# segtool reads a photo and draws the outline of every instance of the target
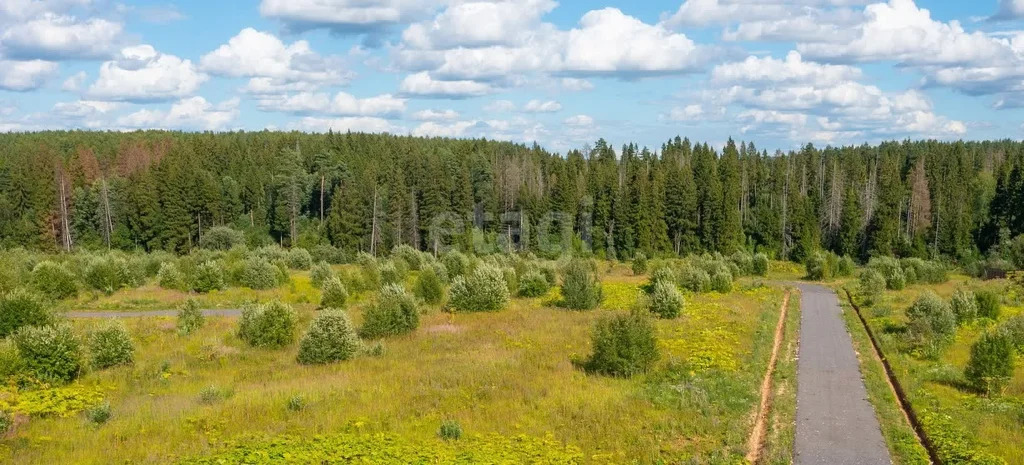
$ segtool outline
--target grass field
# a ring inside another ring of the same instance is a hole
[[[504,441],[528,441],[531,446],[560,451],[582,463],[734,463],[742,460],[758,403],[758,388],[767,365],[783,289],[763,286],[745,277],[731,293],[688,295],[682,317],[657,322],[661,358],[653,372],[625,380],[585,374],[570,362],[589,353],[591,326],[599,316],[636,307],[645,277],[632,276],[627,267],[604,265],[601,270],[605,299],[599,310],[576,312],[555,307],[558,290],[536,299],[515,299],[507,310],[491,313],[450,314],[429,307],[415,333],[383,340],[383,352],[325,366],[303,366],[296,363],[297,343],[281,350],[250,349],[235,336],[237,318],[212,316],[200,331],[184,338],[176,333],[173,317],[124,318],[137,347],[134,365],[90,372],[70,386],[47,392],[60,406],[27,418],[23,415],[0,447],[0,455],[5,463],[166,463],[221,454],[240,444],[250,449],[302,447],[282,439],[348,434],[355,438],[396,437],[415,450],[480,449]],[[795,349],[798,300],[792,300],[779,367],[765,457],[768,463],[787,463],[791,457],[793,411],[795,403]],[[233,308],[253,300],[280,299],[296,306],[304,329],[314,314],[319,297],[305,272],[296,272],[288,285],[266,291],[232,288],[199,297],[205,308]],[[86,295],[59,305],[65,309],[147,310],[172,308],[189,295],[148,285],[109,295]],[[94,404],[99,398],[111,405],[112,418],[98,427],[76,412],[75,404]],[[438,427],[446,420],[456,420],[466,436],[449,444],[438,438]],[[358,325],[369,294],[357,295],[347,309]],[[29,395],[8,387],[3,395],[9,404],[30,406]],[[85,335],[99,320],[74,320],[76,331]]]

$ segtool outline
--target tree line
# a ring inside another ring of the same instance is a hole
[[[81,249],[167,250],[182,253],[196,247],[204,231],[221,224],[244,231],[251,245],[271,242],[308,247],[329,243],[352,255],[360,251],[377,254],[403,244],[430,251],[449,246],[476,252],[482,247],[549,252],[550,243],[588,249],[600,257],[626,259],[642,252],[650,256],[758,249],[779,258],[801,260],[814,250],[825,249],[864,260],[874,254],[974,260],[1024,233],[1024,144],[1010,140],[974,142],[907,141],[855,146],[818,148],[810,144],[789,152],[758,150],[753,143],[728,141],[722,148],[677,137],[652,150],[628,143],[617,150],[604,140],[563,155],[528,145],[479,139],[418,138],[383,134],[271,132],[195,133],[144,131],[130,133],[74,131],[2,134],[0,143],[0,248],[24,247],[54,252]]]

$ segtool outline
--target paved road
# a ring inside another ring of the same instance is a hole
[[[798,366],[797,418],[794,451],[796,465],[890,464],[891,460],[872,406],[868,400],[851,339],[843,320],[836,295],[829,289],[821,286],[801,283],[797,285],[801,291],[801,321]]]
[[[148,311],[69,311],[64,314],[71,318],[108,318],[131,317],[173,317],[177,315],[177,310],[152,310]],[[207,316],[236,316],[241,314],[241,309],[206,309],[201,312]]]

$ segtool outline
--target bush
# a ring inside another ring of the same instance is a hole
[[[563,272],[562,301],[563,306],[575,310],[587,310],[595,308],[599,305],[603,297],[601,285],[596,275],[596,271],[592,262],[582,259],[572,259]]]
[[[265,304],[249,306],[243,309],[238,330],[238,337],[252,346],[264,348],[279,348],[291,344],[295,338],[295,329],[297,322],[297,315],[291,307],[278,301],[274,301]]]
[[[97,369],[103,369],[114,366],[133,363],[134,357],[134,347],[130,335],[122,322],[114,320],[90,334],[88,341],[89,352],[91,356],[92,366]]]
[[[380,282],[385,285],[390,284],[401,284],[404,280],[404,276],[394,261],[389,261],[380,266]]]
[[[127,261],[121,258],[107,255],[102,257],[94,257],[88,261],[85,267],[84,274],[84,281],[91,288],[105,293],[110,294],[134,282],[134,277]]]
[[[648,268],[648,261],[646,255],[638,252],[635,256],[632,262],[632,271],[634,275],[642,275],[646,273]]]
[[[941,263],[934,261],[928,261],[917,258],[906,258],[900,261],[905,273],[908,277],[907,282],[912,282],[909,276],[912,272],[915,279],[912,281],[921,283],[934,284],[940,284],[948,281],[948,272],[945,266]]]
[[[742,251],[737,251],[729,256],[729,262],[735,267],[735,271],[734,275],[739,276],[744,276],[753,274],[753,258],[750,253]]]
[[[204,249],[211,250],[226,251],[240,245],[245,245],[245,238],[244,233],[225,226],[216,226],[206,231],[200,239],[200,247]]]
[[[510,293],[504,278],[503,270],[490,265],[481,265],[474,272],[466,276],[457,276],[452,285],[450,303],[453,308],[460,311],[496,311],[505,308],[510,300]]]
[[[621,377],[626,377],[648,371],[659,358],[654,325],[649,316],[641,312],[634,311],[629,314],[618,314],[614,316],[601,318],[595,324],[592,336],[592,355],[581,365],[588,372]]]
[[[195,275],[192,281],[192,289],[197,292],[202,293],[206,293],[215,290],[220,290],[225,287],[224,272],[220,264],[214,261],[207,261],[196,267]]]
[[[998,331],[984,333],[972,346],[969,360],[964,373],[967,381],[973,388],[979,392],[991,395],[1000,392],[1006,385],[1012,377],[1014,368],[1014,350],[1010,340],[1005,333]]]
[[[211,385],[202,389],[199,394],[199,403],[208,405],[213,404],[228,398],[234,393],[230,390]]]
[[[74,297],[78,295],[78,288],[75,275],[66,265],[49,261],[44,261],[37,264],[33,269],[31,278],[34,288],[48,297],[52,299],[59,300]]]
[[[680,315],[684,302],[682,295],[680,294],[673,281],[659,281],[654,283],[652,291],[648,297],[647,302],[649,311],[661,318],[668,319],[675,318]]]
[[[1000,325],[1000,330],[1004,332],[1018,353],[1024,354],[1024,314],[1020,314],[1009,319]]]
[[[360,252],[356,258],[356,262],[360,265],[361,287],[365,290],[370,290],[379,288],[382,280],[381,275],[380,264],[376,258],[364,252]]]
[[[930,357],[936,356],[940,350],[949,344],[955,335],[956,327],[956,318],[948,304],[931,291],[926,291],[920,295],[907,311],[908,323],[908,333],[917,347],[923,351],[925,356]]]
[[[419,310],[415,300],[400,284],[386,284],[380,291],[375,302],[368,307],[364,314],[364,321],[359,333],[361,337],[371,339],[404,334],[415,330],[419,324]]]
[[[425,302],[431,305],[436,305],[442,302],[444,295],[444,286],[442,281],[433,267],[428,266],[423,269],[418,277],[415,288],[415,294]]]
[[[977,316],[978,312],[978,307],[977,300],[973,292],[963,289],[957,289],[954,293],[951,299],[950,305],[953,312],[956,317],[958,324],[964,324],[974,320]]]
[[[470,265],[470,261],[467,256],[456,250],[451,250],[442,255],[441,262],[447,269],[449,277],[453,279],[459,276],[463,276],[469,272]]]
[[[459,423],[455,420],[445,419],[441,424],[438,433],[439,437],[444,440],[459,440],[462,436],[462,429]]]
[[[855,264],[852,258],[845,255],[838,259],[837,266],[835,271],[835,275],[841,277],[847,277],[852,276],[855,270]]]
[[[862,301],[865,305],[872,305],[879,302],[886,287],[886,281],[882,274],[874,269],[866,269],[860,274],[859,281],[858,293]]]
[[[907,282],[905,273],[900,263],[897,259],[890,257],[874,257],[868,262],[868,267],[875,270],[881,274],[886,282],[886,287],[891,290],[900,290],[904,288]]]
[[[985,290],[980,290],[975,293],[978,306],[978,316],[984,318],[988,318],[994,321],[998,319],[1001,313],[1001,300],[999,295],[993,291]]]
[[[14,340],[24,364],[25,371],[35,378],[46,382],[67,383],[77,378],[81,371],[81,350],[79,342],[73,333],[70,325],[66,324],[48,326],[26,326],[19,329],[14,336]]]
[[[447,269],[445,265],[439,262],[435,262],[424,266],[424,269],[428,269],[432,270],[441,282],[441,283],[446,284],[450,283],[450,276]]]
[[[752,274],[756,276],[766,276],[768,272],[769,268],[769,260],[767,256],[763,253],[757,253],[752,257],[752,261],[751,265],[752,269]]]
[[[520,297],[539,297],[546,294],[550,289],[551,286],[546,277],[538,270],[529,270],[520,278],[517,292]]]
[[[421,253],[409,245],[403,244],[394,247],[391,253],[392,257],[401,259],[407,264],[411,270],[421,270],[423,266],[423,262]]]
[[[278,286],[278,268],[264,259],[254,257],[244,261],[239,279],[240,284],[251,289],[257,290],[270,289]]]
[[[650,293],[657,284],[665,282],[670,283],[674,286],[677,281],[676,275],[672,268],[665,266],[656,269],[651,275],[649,284],[647,286]]]
[[[201,310],[198,302],[194,299],[188,299],[178,308],[176,326],[180,335],[188,335],[201,328],[205,323],[205,317]]]
[[[710,286],[713,291],[721,293],[729,293],[732,289],[732,276],[726,271],[719,271],[710,277]]]
[[[317,245],[310,250],[311,255],[314,261],[319,262],[326,262],[330,264],[338,264],[345,263],[345,254],[337,248],[328,244],[320,244],[322,245]]]
[[[0,385],[6,385],[7,380],[21,373],[24,368],[24,363],[20,356],[17,347],[12,338],[0,339]]]
[[[311,284],[316,288],[321,289],[326,281],[330,278],[336,276],[328,263],[324,261],[320,261],[311,268],[310,275]]]
[[[339,309],[326,309],[319,312],[304,335],[300,344],[297,361],[302,364],[323,364],[350,359],[358,353],[361,344],[351,321],[346,313]]]
[[[309,270],[313,262],[311,254],[304,248],[295,247],[288,251],[286,259],[287,266],[291,269],[300,270]]]
[[[0,409],[0,437],[2,437],[13,427],[14,421],[13,415]]]
[[[19,329],[26,326],[40,326],[52,324],[55,320],[55,316],[44,304],[42,298],[33,292],[25,289],[16,289],[0,298],[0,339],[14,333]]]
[[[348,296],[347,290],[338,277],[330,277],[323,285],[320,308],[343,308]]]
[[[705,270],[694,267],[684,267],[680,273],[679,282],[680,287],[695,293],[709,292],[711,289],[711,277]]]
[[[158,272],[157,273],[157,280],[158,284],[161,288],[175,290],[185,290],[187,287],[184,276],[173,262],[166,262],[161,264]]]
[[[99,425],[106,423],[112,416],[111,410],[109,402],[105,402],[86,409],[84,413],[87,419],[94,424]]]
[[[829,266],[827,259],[826,254],[820,251],[815,251],[807,256],[804,263],[806,270],[806,279],[818,281],[827,280],[832,278],[832,270]]]

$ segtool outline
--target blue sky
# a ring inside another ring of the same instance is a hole
[[[842,145],[905,138],[972,139],[1021,138],[1024,88],[1024,0],[952,1],[773,0],[597,1],[511,0],[288,0],[216,1],[3,0],[0,4],[0,132],[74,128],[125,130],[155,128],[192,130],[279,129],[389,132],[429,136],[484,137],[539,143],[560,153],[604,137],[617,145],[631,140],[654,148],[678,134],[720,146],[728,137],[755,142],[761,149],[790,149],[805,143]]]

